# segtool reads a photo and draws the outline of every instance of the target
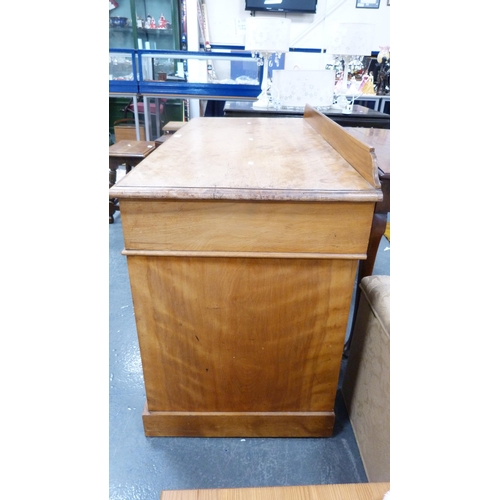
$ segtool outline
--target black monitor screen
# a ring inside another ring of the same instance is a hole
[[[245,10],[250,11],[265,11],[288,12],[316,13],[317,0],[245,0]]]

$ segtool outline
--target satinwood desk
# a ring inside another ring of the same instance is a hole
[[[123,232],[147,397],[143,420],[146,436],[331,436],[335,418],[333,409],[358,259],[365,259],[375,204],[382,199],[374,150],[346,133],[341,126],[307,106],[303,118],[194,118],[110,189],[110,196],[120,199]]]

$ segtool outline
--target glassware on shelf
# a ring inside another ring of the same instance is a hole
[[[109,48],[174,50],[179,50],[181,45],[179,8],[180,0],[146,0],[131,2],[131,0],[122,0],[110,11],[109,24]]]

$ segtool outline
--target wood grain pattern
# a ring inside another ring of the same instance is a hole
[[[342,127],[331,120],[326,116],[308,105],[305,105],[304,119],[337,151],[351,164],[354,169],[375,188],[380,188],[380,182],[378,176],[378,166],[377,159],[374,153],[374,148],[357,139],[345,131]]]
[[[302,118],[227,118],[196,118],[190,121],[166,143],[151,154],[135,169],[112,188],[110,196],[118,198],[204,199],[213,200],[221,199],[234,200],[364,201],[368,202],[381,200],[381,193],[360,175],[356,169]],[[334,132],[346,135],[356,141],[340,128]],[[334,126],[339,126],[327,119]]]
[[[383,500],[384,495],[390,490],[390,483],[360,483],[356,484],[314,485],[271,487],[220,489],[174,490],[165,490],[161,492],[160,500]]]
[[[344,260],[170,258],[130,256],[128,261],[149,411],[256,412],[329,412],[333,411],[356,265],[356,261]]]
[[[167,428],[169,436],[188,437],[242,437],[246,436],[259,437],[327,437],[332,435],[335,418],[334,412],[180,412],[150,412],[146,405],[143,415],[143,422],[146,436],[155,437],[164,436]]]
[[[135,200],[123,199],[121,205],[125,246],[127,250],[151,250],[229,252],[275,252],[349,254],[365,254],[374,207],[374,203],[301,203],[205,201]]]
[[[199,257],[222,258],[263,258],[286,259],[340,259],[357,260],[366,258],[368,254],[336,254],[324,253],[302,252],[289,253],[277,252],[225,252],[201,251],[149,250],[124,250],[121,253],[126,256],[130,256],[134,255],[143,256],[170,257]]]

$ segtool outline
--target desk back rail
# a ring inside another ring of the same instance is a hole
[[[375,188],[379,189],[381,186],[378,174],[378,164],[374,148],[357,139],[344,130],[344,128],[333,121],[326,116],[309,105],[306,105],[304,111],[304,119],[366,180]]]

